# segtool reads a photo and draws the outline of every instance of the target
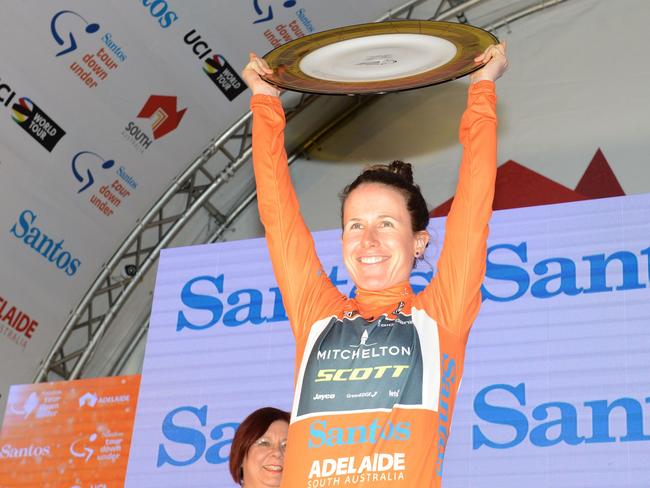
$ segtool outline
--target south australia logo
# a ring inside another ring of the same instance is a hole
[[[177,110],[177,97],[173,96],[155,95],[151,95],[137,115],[137,119],[145,119],[145,121],[129,121],[122,131],[122,135],[130,142],[135,149],[142,154],[150,147],[153,141],[161,138],[173,131],[178,127],[188,108]]]

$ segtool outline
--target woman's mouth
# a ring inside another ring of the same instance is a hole
[[[388,256],[362,256],[357,259],[361,264],[366,264],[370,265],[379,263],[385,261],[389,259]]]

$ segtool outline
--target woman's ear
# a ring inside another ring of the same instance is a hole
[[[419,257],[423,255],[428,244],[430,239],[429,233],[425,230],[415,232],[415,254]]]

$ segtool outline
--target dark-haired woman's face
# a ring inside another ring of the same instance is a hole
[[[427,231],[413,233],[410,216],[404,196],[398,190],[380,183],[364,183],[351,192],[345,202],[343,212],[343,256],[346,267],[356,286],[368,290],[376,291],[384,289],[409,279],[416,252],[422,253],[428,241]]]
[[[243,462],[243,474],[244,486],[247,488],[274,488],[280,486],[284,461],[284,454],[288,433],[288,423],[283,420],[277,420],[270,424],[265,433],[251,445],[247,452]]]

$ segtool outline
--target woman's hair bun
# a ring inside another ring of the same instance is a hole
[[[404,180],[410,185],[414,183],[411,164],[404,162],[400,160],[393,160],[388,166],[388,170],[393,173],[399,176]]]
[[[345,203],[351,192],[361,185],[367,183],[378,183],[386,185],[395,189],[401,192],[405,198],[408,210],[411,217],[411,223],[413,232],[418,232],[426,229],[429,219],[429,214],[427,205],[418,185],[414,184],[412,168],[411,164],[399,160],[395,160],[388,164],[377,164],[366,167],[363,171],[353,182],[346,186],[340,194],[342,204],[341,211],[341,220],[343,223],[343,214]]]

